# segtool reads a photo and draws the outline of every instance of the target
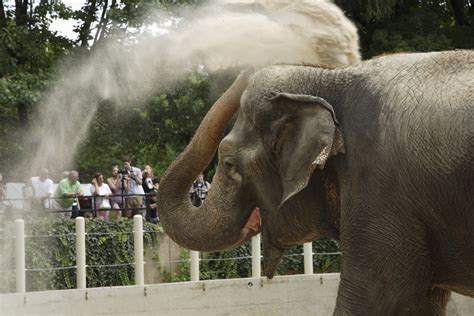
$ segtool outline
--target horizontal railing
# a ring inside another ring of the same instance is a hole
[[[128,193],[121,194],[112,194],[105,196],[87,195],[83,195],[75,197],[51,197],[41,199],[47,202],[48,208],[42,205],[38,205],[42,209],[46,208],[46,210],[54,208],[53,200],[66,200],[77,199],[83,202],[86,201],[88,205],[93,202],[97,199],[111,199],[116,197],[120,197],[121,202],[125,202],[127,198],[140,197],[146,198],[147,197],[156,196],[158,193],[146,193],[142,194]],[[34,204],[34,202],[39,202],[40,198],[30,197],[20,197],[18,198],[4,198],[0,199],[0,204],[3,204],[5,206],[10,206],[14,202],[22,201],[27,205]],[[91,210],[95,208],[90,208],[87,210]]]
[[[106,209],[96,208],[96,199],[108,199],[111,201],[111,205],[113,204],[112,199],[115,197],[120,197],[121,203],[118,208],[111,207],[105,210],[112,212],[123,211],[145,211],[147,208],[145,201],[153,196],[156,196],[156,193],[140,194],[132,194],[125,193],[123,194],[113,194],[106,197],[89,195],[79,196],[75,198],[65,197],[53,197],[42,199],[46,202],[47,208],[40,199],[32,197],[24,198],[5,198],[0,200],[0,211],[3,211],[7,215],[9,213],[21,211],[34,211],[41,212],[45,214],[58,213],[70,213],[74,211],[84,214],[86,212],[94,214],[98,211]],[[54,201],[67,200],[71,199],[75,199],[79,200],[80,209],[75,210],[70,208],[56,207]],[[125,204],[128,198],[143,197],[143,202],[141,207],[129,207]],[[15,207],[16,202],[21,202],[22,207]]]

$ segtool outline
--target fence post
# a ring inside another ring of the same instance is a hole
[[[252,238],[252,242],[251,246],[252,252],[252,277],[257,278],[257,277],[261,277],[261,235],[259,234],[253,237]]]
[[[85,222],[84,217],[75,217],[76,243],[76,275],[77,289],[86,289],[86,254],[85,231]]]
[[[26,283],[25,260],[25,245],[24,224],[24,220],[18,218],[15,222],[15,263],[16,285],[16,293],[25,293],[26,289]]]
[[[143,239],[143,220],[141,215],[134,215],[134,257],[135,261],[134,265],[135,271],[135,285],[144,285],[144,262]]]
[[[190,275],[191,281],[199,281],[199,273],[200,275],[199,266],[199,252],[197,251],[190,250],[191,268]]]
[[[313,257],[312,246],[312,242],[307,242],[309,243],[304,243],[303,247],[304,249],[304,273],[307,274],[313,274]]]

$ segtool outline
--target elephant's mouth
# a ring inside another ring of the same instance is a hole
[[[254,236],[260,233],[261,231],[261,221],[260,210],[257,206],[252,212],[246,224],[242,229],[241,231],[239,240],[233,245],[228,248],[233,248],[239,245],[248,241],[249,240]]]

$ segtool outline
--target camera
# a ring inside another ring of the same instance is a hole
[[[119,172],[123,177],[124,175],[124,177],[129,175],[129,171],[126,169],[122,169],[124,170],[119,170]]]

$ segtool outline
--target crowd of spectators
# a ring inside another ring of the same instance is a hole
[[[54,196],[56,201],[63,201],[55,209],[64,212],[68,217],[70,213],[72,219],[80,215],[88,217],[94,217],[101,220],[108,220],[112,218],[118,219],[123,218],[133,218],[134,215],[144,215],[147,220],[158,225],[159,221],[156,211],[156,205],[153,213],[150,208],[150,203],[144,203],[157,195],[158,185],[158,181],[154,179],[156,185],[150,190],[144,181],[143,174],[149,173],[153,174],[149,165],[143,171],[138,168],[133,166],[129,157],[122,157],[122,168],[117,165],[112,167],[112,175],[106,181],[104,176],[101,172],[97,172],[92,179],[90,187],[90,207],[84,207],[83,204],[87,203],[87,199],[83,198],[84,193],[80,184],[76,176],[77,171],[71,171],[68,176],[60,182]]]
[[[23,190],[25,200],[31,201],[31,208],[45,210],[53,214],[62,214],[66,217],[74,218],[81,216],[102,220],[130,218],[137,214],[143,215],[150,222],[158,224],[159,219],[156,207],[156,198],[159,185],[159,181],[155,177],[152,169],[148,164],[143,171],[132,165],[129,157],[122,157],[122,167],[114,165],[111,170],[111,175],[107,180],[101,172],[97,172],[91,180],[89,186],[83,186],[79,181],[79,173],[75,170],[64,172],[55,190],[47,169],[43,168],[39,171],[39,176],[32,177]],[[3,185],[0,193],[3,193]]]
[[[159,184],[159,180],[155,176],[152,168],[149,164],[144,167],[143,171],[132,165],[131,159],[126,156],[122,158],[122,166],[114,165],[111,169],[111,176],[106,179],[101,172],[97,172],[92,178],[89,186],[85,186],[91,192],[84,192],[84,187],[79,181],[79,173],[75,170],[64,172],[55,190],[53,181],[50,177],[48,169],[44,168],[40,169],[38,176],[31,177],[30,182],[25,186],[23,193],[26,200],[31,201],[30,209],[40,209],[49,214],[61,214],[66,217],[74,218],[81,216],[103,220],[130,218],[137,214],[143,215],[146,220],[154,224],[159,224],[159,212],[156,205]],[[204,180],[202,172],[194,182],[189,190],[191,202],[196,206],[200,206],[205,199],[210,188],[210,183]],[[5,190],[0,173],[0,196],[4,198]]]

